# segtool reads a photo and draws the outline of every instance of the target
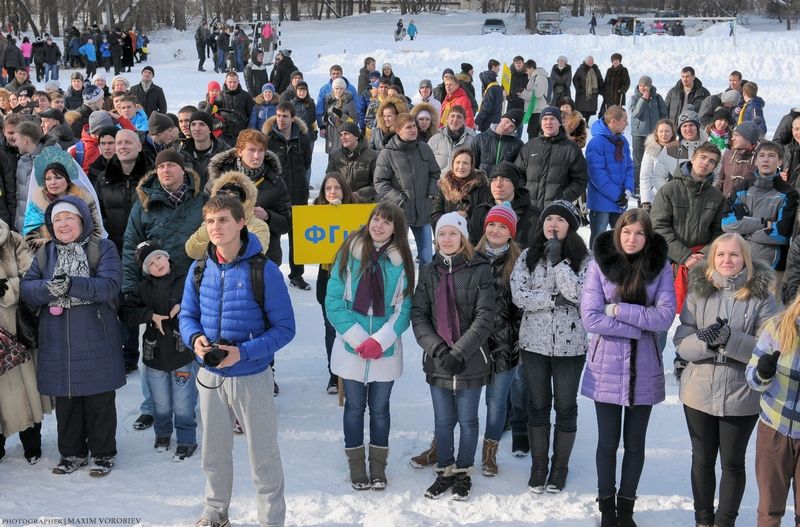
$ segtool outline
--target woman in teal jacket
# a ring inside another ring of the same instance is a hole
[[[343,379],[345,402],[343,422],[346,454],[349,462],[351,483],[355,490],[375,489],[380,491],[386,487],[385,467],[388,454],[388,439],[390,424],[389,400],[394,380],[402,374],[402,350],[401,335],[409,326],[414,280],[413,261],[407,239],[407,228],[402,210],[394,204],[378,204],[370,215],[367,224],[350,236],[340,249],[330,273],[325,303],[326,314],[337,334],[331,358],[331,371]],[[368,403],[370,410],[369,478],[366,471],[366,455],[364,443],[364,414]]]

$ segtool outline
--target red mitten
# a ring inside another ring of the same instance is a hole
[[[362,358],[367,359],[377,359],[381,358],[383,351],[380,344],[375,340],[373,338],[369,338],[360,345],[355,350]]]

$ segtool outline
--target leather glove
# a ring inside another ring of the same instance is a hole
[[[552,266],[556,265],[562,261],[561,252],[561,241],[555,236],[554,236],[546,242],[544,248],[544,252]]]
[[[626,193],[622,192],[616,202],[617,205],[622,208],[627,208],[628,204],[628,197]]]
[[[8,289],[8,282],[7,284],[8,279],[6,278],[0,278],[0,297],[4,296]]]
[[[363,358],[375,360],[381,358],[383,350],[378,342],[372,338],[367,339],[354,350]]]
[[[763,380],[770,380],[776,375],[777,369],[777,364],[781,351],[776,351],[772,354],[763,354],[758,360],[756,369],[759,377]]]
[[[567,306],[576,307],[575,303],[567,299],[560,293],[554,297],[553,296],[553,301],[555,306]]]
[[[465,363],[461,358],[456,357],[453,353],[449,352],[442,356],[441,363],[442,368],[449,374],[454,376],[460,374],[465,368]]]
[[[732,206],[732,210],[737,220],[737,221],[741,221],[745,216],[750,216],[751,212],[746,204],[740,202],[736,203]]]
[[[342,108],[334,107],[332,108],[332,112],[336,117],[341,118],[343,114]]]

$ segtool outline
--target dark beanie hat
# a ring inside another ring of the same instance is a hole
[[[185,170],[184,157],[176,150],[172,148],[167,148],[159,152],[155,160],[155,166],[157,167],[161,164],[165,162],[172,162],[178,165]]]
[[[445,68],[442,73],[442,78],[443,76],[448,74],[453,75],[455,74],[452,68]]]
[[[153,111],[148,120],[149,132],[151,135],[163,132],[175,126],[172,119],[167,115],[154,111]]]
[[[299,81],[296,85],[295,90],[302,88],[301,87],[307,91],[308,91],[308,86],[307,82],[303,81]]]
[[[339,132],[347,132],[353,135],[358,138],[361,138],[362,134],[359,128],[356,123],[350,122],[346,122],[340,127]]]
[[[508,179],[513,183],[515,188],[519,187],[522,175],[519,168],[511,162],[504,161],[494,167],[490,174],[489,179],[493,179],[498,177],[502,177]]]
[[[576,206],[571,202],[564,200],[555,200],[546,206],[542,212],[540,218],[540,223],[543,223],[545,218],[550,215],[558,215],[566,220],[573,231],[577,231],[580,226],[580,214]]]
[[[472,65],[469,63],[461,63],[461,71],[465,73],[468,73],[469,71],[474,69]]]
[[[197,112],[193,112],[190,118],[190,123],[196,121],[202,121],[207,125],[210,130],[213,130],[213,121],[211,115],[205,112],[199,111],[195,111]]]
[[[151,71],[149,72],[153,75],[155,75],[153,67],[149,65],[146,65],[142,70],[142,72],[147,71]]]
[[[522,123],[524,119],[524,114],[522,110],[518,109],[511,109],[504,114],[503,117],[508,119],[515,124],[515,128],[519,128]]]
[[[541,111],[540,116],[540,120],[546,116],[551,116],[557,119],[560,124],[562,123],[562,117],[560,109],[553,106],[548,106]]]
[[[732,114],[728,109],[723,107],[718,107],[714,112],[712,118],[712,123],[717,120],[726,120],[730,125],[732,122]]]
[[[156,256],[162,255],[169,258],[169,254],[155,241],[144,241],[137,246],[135,252],[135,261],[145,275],[149,275],[149,265]]]

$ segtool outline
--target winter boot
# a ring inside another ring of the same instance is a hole
[[[635,501],[635,498],[627,498],[617,495],[617,527],[637,527],[637,525],[632,518]]]
[[[388,455],[388,447],[381,447],[370,444],[369,447],[369,469],[371,486],[373,490],[383,490],[386,488],[387,482],[385,471]]]
[[[352,489],[359,490],[366,490],[370,488],[369,480],[366,469],[366,457],[365,448],[362,444],[361,446],[352,448],[346,448],[345,450],[348,460]]]
[[[531,447],[532,460],[531,475],[528,484],[529,490],[536,494],[544,493],[548,472],[550,433],[550,426],[544,426],[532,427],[528,426],[528,436]]]
[[[529,454],[530,450],[530,444],[529,439],[527,435],[512,435],[512,455],[516,457],[525,457]]]
[[[554,431],[553,446],[553,452],[551,468],[547,483],[546,490],[549,493],[557,493],[564,489],[567,477],[569,461],[576,437],[576,432],[564,432],[557,429]]]
[[[617,527],[617,521],[615,495],[595,499],[598,503],[601,514],[601,520],[600,527]]]
[[[430,447],[418,455],[411,458],[410,465],[415,468],[425,468],[436,464],[438,459],[437,458],[436,441],[435,436],[431,442]]]
[[[437,473],[437,477],[433,484],[425,491],[425,497],[434,500],[439,498],[449,489],[454,485],[454,478],[453,473],[454,465],[442,468],[438,467],[433,470]]]
[[[496,456],[499,444],[499,442],[487,439],[484,439],[482,453],[482,475],[491,477],[497,475],[498,469],[496,462]]]
[[[452,499],[456,501],[468,501],[472,484],[471,481],[471,473],[472,467],[467,467],[465,468],[457,468],[453,469],[454,481],[452,489]]]

